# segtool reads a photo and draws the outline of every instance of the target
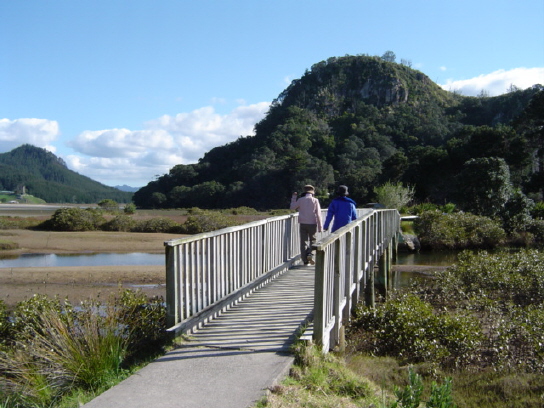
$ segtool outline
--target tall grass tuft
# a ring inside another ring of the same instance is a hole
[[[57,299],[53,300],[43,297],[35,297],[19,306],[13,315],[13,330],[0,352],[0,408],[57,406],[58,401],[78,388],[94,393],[116,383],[127,375],[127,358],[136,354],[151,342],[156,347],[159,341],[164,339],[164,308],[161,302],[149,302],[143,294],[126,291],[118,297],[105,304],[95,301],[84,302],[76,308],[67,303],[63,305]]]

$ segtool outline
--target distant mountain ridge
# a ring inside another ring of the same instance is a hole
[[[129,192],[134,192],[139,190],[141,188],[139,187],[134,187],[126,185],[117,185],[113,187],[115,188],[122,191]]]
[[[16,191],[25,187],[27,193],[51,203],[95,203],[105,199],[111,199],[121,203],[131,202],[132,193],[121,191],[113,187],[107,186],[100,183],[67,168],[66,164],[63,160],[47,150],[28,144],[24,144],[8,152],[0,154],[0,190],[9,190]]]

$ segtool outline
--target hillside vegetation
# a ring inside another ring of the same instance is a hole
[[[123,203],[131,201],[132,194],[102,184],[68,169],[64,161],[45,149],[26,144],[9,152],[0,154],[0,190],[18,191],[25,187],[26,192],[47,202],[60,203],[95,203],[105,199],[111,199]]]
[[[134,203],[141,208],[230,208],[245,206],[261,209],[285,208],[292,193],[308,183],[317,187],[318,196],[325,202],[338,184],[348,184],[353,198],[360,204],[373,201],[374,188],[388,181],[399,182],[415,187],[415,198],[419,201],[464,203],[465,163],[472,159],[494,158],[486,166],[501,166],[504,160],[511,185],[536,200],[542,200],[544,181],[544,167],[543,130],[544,88],[540,85],[521,91],[512,86],[508,93],[495,97],[469,97],[443,90],[423,73],[385,58],[366,56],[344,56],[314,64],[301,78],[293,81],[273,102],[265,118],[255,126],[256,136],[243,136],[231,143],[212,149],[196,164],[174,166],[168,173],[151,182],[134,194]]]

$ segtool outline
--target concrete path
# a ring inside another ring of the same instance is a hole
[[[286,376],[293,362],[293,358],[289,350],[300,326],[307,321],[313,308],[314,267],[299,266],[291,269],[251,295],[197,331],[189,341],[151,363],[127,379],[86,404],[84,408],[242,408],[251,407],[266,394],[266,390]]]

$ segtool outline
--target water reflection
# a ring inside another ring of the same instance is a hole
[[[422,265],[445,266],[452,266],[457,260],[458,255],[461,251],[427,251],[425,252],[410,253],[404,252],[399,252],[397,259],[395,262],[398,265]]]
[[[0,258],[0,268],[31,267],[60,267],[67,266],[71,267],[84,266],[103,266],[126,265],[164,265],[165,261],[164,254],[136,253],[87,253],[83,254],[79,253],[77,254],[23,254],[16,257],[5,257]]]

